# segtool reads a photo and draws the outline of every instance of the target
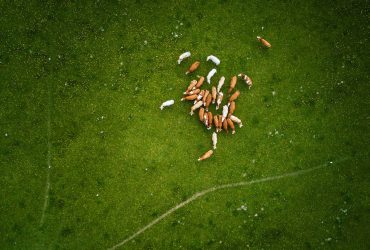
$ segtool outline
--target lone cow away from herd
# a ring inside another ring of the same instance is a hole
[[[217,147],[217,134],[224,130],[227,134],[231,129],[231,134],[235,134],[235,123],[241,128],[243,125],[241,119],[234,115],[236,108],[236,101],[240,94],[239,90],[233,91],[236,85],[239,77],[247,85],[249,90],[253,85],[253,81],[247,74],[241,73],[236,76],[231,77],[229,88],[227,90],[228,99],[226,104],[222,106],[221,114],[213,114],[209,109],[211,104],[215,105],[215,109],[219,110],[225,95],[222,91],[226,78],[222,75],[219,81],[217,87],[212,86],[211,89],[201,88],[206,80],[208,84],[211,84],[211,80],[217,72],[217,68],[213,68],[206,77],[202,76],[197,76],[198,80],[192,80],[184,92],[181,101],[189,101],[193,103],[190,110],[190,115],[193,115],[197,110],[199,115],[199,121],[210,131],[214,126],[215,132],[212,133],[212,138],[213,149],[211,149],[198,158],[198,162],[207,159],[213,155],[214,151]],[[185,74],[191,74],[195,72],[200,65],[200,61],[196,61],[191,64]],[[179,65],[184,60],[191,57],[191,53],[188,51],[180,55],[177,61]],[[207,61],[211,61],[217,66],[221,63],[220,59],[213,55],[207,56]],[[257,39],[265,48],[270,48],[271,44],[263,38],[257,35]],[[175,101],[173,100],[169,100],[162,103],[159,109],[173,105]]]

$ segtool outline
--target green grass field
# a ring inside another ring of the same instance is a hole
[[[370,7],[368,1],[256,1],[199,1],[122,0],[116,1],[0,1],[0,162],[1,166],[0,249],[108,249],[120,243],[177,205],[203,190],[223,184],[254,181],[320,166],[324,167],[299,175],[210,192],[188,203],[119,248],[128,249],[369,249],[370,221],[370,96],[369,67]],[[200,59],[201,65],[196,74],[205,75],[215,66],[204,59],[212,53],[222,59],[214,83],[224,74],[226,89],[232,76],[244,71],[252,77],[254,85],[250,91],[240,79],[236,88],[241,91],[235,114],[243,120],[244,126],[233,135],[220,134],[214,155],[206,161],[198,163],[197,158],[211,147],[211,132],[202,127],[196,115],[189,116],[191,103],[180,102],[181,94],[194,76],[184,74],[190,63]],[[271,49],[263,49],[256,39],[257,34],[265,37],[272,45]],[[192,57],[177,66],[177,57],[186,50],[192,51]],[[160,112],[159,106],[167,99],[175,99],[175,105]]]

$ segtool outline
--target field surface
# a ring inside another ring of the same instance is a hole
[[[199,1],[122,0],[118,1],[0,1],[0,164],[1,168],[0,249],[202,249],[370,249],[370,120],[369,43],[370,33],[368,1],[256,1]],[[240,79],[235,87],[241,92],[235,113],[245,124],[235,135],[220,133],[214,155],[206,161],[198,163],[197,158],[211,147],[211,133],[202,126],[196,115],[189,116],[191,103],[180,102],[181,94],[195,75],[184,75],[186,70],[194,60],[202,61],[196,74],[205,75],[215,66],[205,59],[211,53],[222,59],[212,83],[216,84],[222,75],[226,76],[225,90],[232,76],[244,71],[252,77],[254,85],[250,91]],[[186,50],[193,52],[191,57],[178,66],[177,57]],[[265,37],[273,46],[266,50],[256,39],[258,35]],[[161,111],[159,105],[167,99],[174,99],[176,104]]]

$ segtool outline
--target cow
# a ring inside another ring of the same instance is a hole
[[[191,115],[193,115],[195,110],[199,108],[203,105],[203,102],[202,101],[198,101],[198,102],[194,104],[191,108],[190,116]]]
[[[228,114],[228,106],[226,105],[223,106],[222,115],[222,121],[223,123],[226,118]]]
[[[242,81],[243,79],[247,85],[249,89],[252,87],[253,83],[252,79],[248,76],[245,74],[241,73],[237,76],[241,77]]]
[[[230,96],[228,104],[229,106],[231,102],[236,100],[240,94],[240,92],[238,89],[234,94]]]
[[[271,44],[263,38],[259,36],[257,36],[257,38],[265,47],[270,48],[271,48]]]
[[[212,137],[213,149],[216,149],[217,145],[217,133],[215,132],[213,132]]]
[[[220,93],[221,89],[224,84],[225,80],[225,78],[226,77],[222,76],[219,81],[218,84],[217,88],[217,92]]]
[[[202,106],[199,110],[199,119],[202,123],[204,120],[204,115],[205,111],[203,107]]]
[[[179,56],[178,60],[178,64],[179,64],[185,59],[191,56],[191,54],[188,50],[187,52],[185,52]]]
[[[235,102],[233,101],[231,102],[230,103],[228,117],[230,117],[233,113],[235,111],[236,105],[235,107]]]
[[[213,105],[216,101],[217,95],[217,90],[215,86],[212,86],[212,92],[211,90],[212,94],[212,103]]]
[[[230,118],[232,121],[238,124],[240,128],[243,126],[242,121],[237,117],[233,115],[231,115]]]
[[[198,95],[194,94],[195,95],[183,96],[185,97],[181,98],[181,101],[188,100],[192,101],[190,100],[196,100]]]
[[[209,72],[207,76],[207,81],[209,85],[211,82],[211,78],[216,74],[217,70],[215,68],[213,69]]]
[[[207,129],[210,130],[212,128],[213,120],[213,116],[211,112],[209,112],[207,113],[208,117],[208,125]]]
[[[217,99],[216,111],[217,110],[218,110],[223,98],[223,93],[221,92],[219,92]]]
[[[211,55],[207,57],[207,61],[209,61],[210,60],[218,66],[220,64],[220,60],[215,56],[213,55]]]
[[[208,151],[199,158],[198,157],[198,161],[201,161],[206,159],[210,157],[211,157],[212,153],[213,155],[213,150],[210,150]]]
[[[231,119],[229,118],[226,119],[228,125],[231,129],[232,130],[232,134],[235,134],[235,127]]]
[[[163,102],[161,106],[160,107],[160,108],[162,111],[164,107],[166,107],[170,106],[174,104],[174,100],[169,100],[164,102]]]
[[[233,76],[230,82],[230,86],[228,90],[228,94],[230,94],[235,87],[237,82],[237,77],[235,76]]]
[[[185,74],[193,73],[193,72],[197,70],[200,64],[200,63],[201,62],[197,61],[193,63],[189,68]]]

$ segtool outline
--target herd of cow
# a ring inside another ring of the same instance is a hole
[[[213,149],[216,149],[217,141],[217,134],[223,130],[228,133],[230,128],[232,134],[235,134],[235,127],[234,123],[238,124],[240,128],[243,126],[242,121],[237,117],[233,115],[236,108],[236,101],[240,94],[239,90],[234,91],[238,79],[236,75],[232,77],[230,83],[227,93],[229,96],[227,104],[223,105],[221,114],[214,114],[209,110],[210,104],[216,104],[216,110],[219,110],[225,94],[222,92],[222,88],[225,82],[225,78],[223,75],[219,81],[217,87],[213,86],[209,89],[201,89],[205,80],[205,77],[201,76],[197,76],[198,80],[192,80],[183,94],[181,101],[187,100],[193,102],[190,112],[192,116],[197,109],[198,111],[200,122],[204,124],[209,131],[214,125],[215,131],[212,136]],[[245,82],[249,89],[252,87],[253,83],[251,78],[247,75],[241,72],[238,76]],[[194,72],[198,69],[200,62],[196,60],[189,68],[185,74],[190,74]],[[200,161],[207,159],[213,154],[213,150],[211,148],[197,160]],[[178,57],[178,65],[185,59],[191,56],[191,52],[185,52]],[[220,60],[214,55],[207,56],[207,61],[212,61],[216,66],[220,64]],[[211,84],[211,79],[217,71],[214,67],[207,75],[206,79],[208,84]],[[170,100],[163,103],[160,108],[162,110],[163,108],[174,104],[174,100]],[[271,45],[264,39],[260,37],[256,38],[266,47],[271,47]]]

